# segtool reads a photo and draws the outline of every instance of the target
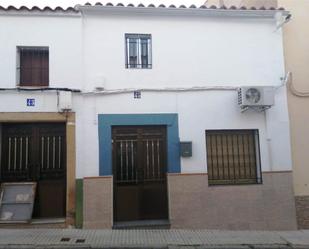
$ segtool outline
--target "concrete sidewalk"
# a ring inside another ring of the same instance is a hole
[[[183,249],[192,248],[201,248],[252,249],[258,248],[265,249],[287,249],[296,248],[309,249],[309,230],[291,231],[228,231],[206,230],[90,230],[68,229],[0,229],[0,248],[167,248],[174,249],[179,248]]]

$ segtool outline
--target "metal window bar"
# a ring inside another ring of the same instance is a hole
[[[254,158],[256,162],[257,167],[256,168],[256,174],[258,179],[260,179],[260,183],[262,183],[262,178],[261,167],[261,163],[259,147],[259,135],[257,130],[255,130],[254,133],[254,149],[255,153],[254,154]]]
[[[127,52],[129,60],[128,62],[129,64],[127,65],[131,68],[135,68],[137,67],[139,63],[138,62],[138,43],[137,39],[129,39],[128,45],[128,50]]]
[[[143,144],[145,152],[145,157],[144,162],[146,166],[145,169],[145,181],[160,181],[164,179],[164,175],[162,171],[161,173],[162,167],[162,162],[161,158],[160,153],[162,153],[161,149],[162,147],[162,140],[160,139],[154,138],[156,139],[145,139]]]
[[[8,171],[12,170],[11,169],[11,147],[12,139],[13,138],[9,137],[8,148]]]
[[[25,151],[26,155],[25,165],[26,163],[25,167],[26,171],[28,168],[29,159],[28,161],[29,158],[29,153],[28,155],[29,149],[29,137],[26,137],[26,153]]]
[[[14,173],[18,174],[23,172],[28,169],[27,168],[28,154],[28,137],[24,136],[9,136],[7,139],[7,157],[5,165],[2,166],[2,171]]]
[[[52,136],[46,136],[46,135],[40,137],[40,165],[41,169],[39,170],[46,172],[55,172],[61,170],[63,165],[62,164],[62,137],[58,135]]]
[[[206,137],[207,158],[208,178],[209,185],[247,184],[253,184],[262,183],[259,149],[258,130],[206,130]],[[253,171],[253,167],[256,169]]]
[[[158,138],[157,143],[157,174],[158,172],[157,178],[160,178],[161,176],[160,167],[161,169],[160,164],[160,142]]]
[[[222,157],[221,155],[221,160],[222,166],[221,164],[222,170],[222,178],[225,179],[225,167],[224,152],[224,145],[223,140],[224,136],[220,136],[220,141],[221,153]]]
[[[18,138],[14,137],[14,171],[16,171],[16,167],[17,157],[17,139]]]
[[[117,177],[116,179],[117,183],[135,183],[137,175],[137,160],[136,156],[137,146],[137,140],[133,139],[122,139],[118,140],[115,140],[119,153],[117,157]],[[161,171],[161,166],[162,162],[160,154],[161,153],[162,141],[159,139],[144,139],[142,145],[145,152],[143,173],[144,177],[144,181],[160,181],[164,180],[164,175]]]
[[[48,47],[18,47],[18,59],[17,72],[19,80],[19,86],[48,86],[49,82],[49,51]]]
[[[142,65],[141,60],[141,41],[139,37],[137,40],[136,38],[137,46],[137,65]]]
[[[23,155],[23,139],[21,136],[19,140],[20,140],[20,148],[19,152],[20,152],[19,161],[20,165],[19,163],[19,168],[20,172],[22,169]]]
[[[137,143],[135,139],[124,139],[120,140],[115,140],[119,153],[119,157],[117,157],[117,176],[116,181],[119,183],[134,183],[136,182],[137,172],[136,163],[137,159],[135,158],[135,154],[137,146]]]
[[[151,68],[152,65],[152,48],[151,50],[152,46],[152,42],[151,39],[147,39],[147,44],[148,54],[148,58],[147,65],[150,65]]]
[[[61,136],[59,136],[58,139],[58,167],[60,170],[61,166],[61,155],[62,157],[61,152]]]
[[[152,62],[151,64],[152,59],[151,50],[151,35],[143,34],[127,34],[125,35],[126,47],[126,68],[137,68],[139,69],[144,68],[148,69],[152,68]]]

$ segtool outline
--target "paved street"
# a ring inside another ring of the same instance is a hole
[[[0,248],[24,248],[22,249],[31,248],[148,248],[189,249],[289,249],[293,248],[302,249],[309,249],[309,230],[285,232],[268,231],[227,231],[205,230],[89,230],[67,229],[0,229]]]

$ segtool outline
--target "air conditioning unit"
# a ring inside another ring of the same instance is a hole
[[[247,87],[242,87],[238,89],[238,104],[242,109],[246,108],[255,107],[260,107],[261,109],[265,109],[269,108],[274,105],[274,95],[275,91],[274,87],[268,86],[245,86]]]

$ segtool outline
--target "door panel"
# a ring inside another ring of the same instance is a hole
[[[30,172],[31,172],[30,165],[32,154],[31,147],[33,142],[32,135],[32,130],[30,126],[26,125],[23,127],[16,125],[9,126],[5,125],[3,126],[2,143],[2,155],[1,172],[2,180],[9,181],[25,181],[31,179]]]
[[[34,216],[41,217],[65,217],[66,193],[66,167],[65,144],[66,146],[65,137],[65,125],[57,125],[41,124],[37,130],[38,146],[39,162],[37,168],[37,180],[39,183],[37,192],[39,197],[34,214]]]
[[[167,198],[166,175],[166,126],[118,126],[113,128],[113,162],[114,184],[114,217],[115,221],[125,221],[159,219],[167,219]]]
[[[47,218],[65,217],[66,186],[64,181],[61,179],[57,180],[56,178],[52,180],[40,180],[38,186],[36,194],[37,194],[36,203],[34,211],[34,217]]]
[[[65,217],[66,193],[66,173],[65,124],[57,123],[48,124],[46,123],[29,123],[25,124],[3,124],[1,171],[1,181],[6,182],[31,181],[37,182],[37,191],[35,201],[33,216],[39,218]]]
[[[64,127],[59,126],[51,127],[47,125],[41,125],[38,131],[39,149],[38,154],[39,152],[40,176],[40,180],[49,179],[55,179],[64,178],[66,171],[66,166],[65,168],[66,163],[65,150],[65,132]]]

